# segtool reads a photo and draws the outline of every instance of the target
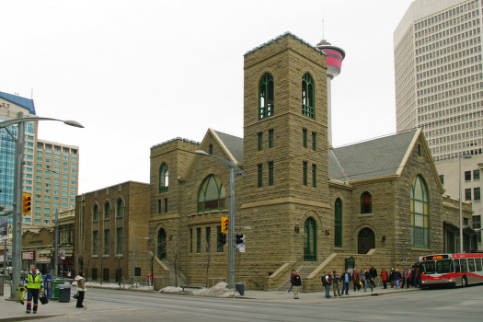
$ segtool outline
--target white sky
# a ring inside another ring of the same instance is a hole
[[[314,45],[323,38],[345,50],[346,56],[341,73],[332,83],[333,146],[338,146],[361,141],[395,132],[395,109],[393,65],[393,32],[413,0],[297,0],[247,0],[239,1],[181,0],[173,1],[151,0],[86,0],[80,1],[52,0],[2,1],[0,24],[2,47],[0,51],[0,91],[33,98],[38,116],[78,120],[86,129],[72,128],[56,122],[39,122],[39,135],[41,139],[80,146],[79,194],[131,180],[149,183],[150,147],[178,136],[200,142],[208,128],[243,137],[243,55],[248,51],[288,31]]]

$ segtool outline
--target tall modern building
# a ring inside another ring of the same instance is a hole
[[[35,173],[33,179],[34,185],[32,198],[33,204],[32,210],[30,218],[24,218],[24,220],[28,220],[35,225],[53,225],[56,214],[71,209],[75,209],[75,198],[77,194],[78,186],[78,171],[79,161],[78,154],[79,150],[78,147],[39,139],[36,144],[35,157]]]
[[[457,199],[461,197],[465,201],[472,202],[474,211],[473,226],[465,229],[481,229],[481,216],[483,212],[480,200],[481,181],[479,175],[483,166],[483,87],[482,65],[483,0],[415,0],[411,4],[394,33],[396,105],[396,120],[398,132],[414,128],[422,128],[426,137],[446,192]],[[482,249],[480,231],[479,248]]]
[[[17,126],[13,125],[6,128],[0,129],[0,212],[8,212],[12,210],[14,199],[14,184],[15,164],[16,148]],[[18,118],[20,112],[24,115],[35,115],[35,108],[33,100],[16,95],[0,92],[0,122],[5,120]],[[27,122],[25,128],[24,168],[24,182],[23,191],[32,193],[33,184],[29,179],[33,177],[34,157],[34,149],[36,134],[35,122]],[[0,217],[0,234],[10,233],[11,229],[7,229],[7,217]]]

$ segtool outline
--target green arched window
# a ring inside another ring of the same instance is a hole
[[[342,247],[342,202],[340,198],[337,198],[335,202],[334,223],[334,246],[337,247]]]
[[[411,227],[411,238],[413,247],[424,248],[429,248],[429,205],[428,190],[425,181],[421,176],[417,176],[412,185],[410,195],[410,205]]]
[[[200,187],[198,194],[198,211],[204,211],[214,209],[225,209],[225,191],[224,187],[220,181],[215,175],[212,174],[205,178]]]
[[[258,113],[259,119],[261,119],[272,116],[274,113],[274,84],[272,75],[266,72],[262,77],[259,83],[259,106]]]
[[[169,172],[168,167],[166,163],[162,163],[160,167],[159,174],[159,192],[164,192],[168,191],[169,181]]]
[[[317,232],[316,224],[315,220],[311,217],[310,217],[305,221],[304,226],[304,260],[309,261],[316,261],[317,258],[316,253],[316,230]]]
[[[302,115],[306,116],[313,119],[315,118],[315,113],[314,90],[314,83],[312,78],[309,73],[305,73],[302,79]]]

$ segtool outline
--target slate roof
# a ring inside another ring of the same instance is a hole
[[[329,167],[328,171],[330,179],[348,182],[388,176],[399,175],[399,169],[404,167],[405,157],[413,142],[420,133],[416,128],[408,131],[371,140],[351,145],[330,149],[328,155]],[[213,130],[229,152],[231,153],[237,162],[243,162],[243,139],[229,134]]]
[[[35,111],[34,100],[15,95],[2,92],[0,92],[0,98],[1,98],[8,101],[12,103],[20,106],[24,108],[28,109],[29,113],[33,115],[36,115]]]
[[[225,133],[217,131],[213,130],[225,146],[233,156],[237,162],[239,162],[243,161],[243,139],[239,137],[235,136]]]
[[[418,131],[415,129],[408,131],[393,135],[383,137],[356,144],[335,148],[329,151],[329,178],[344,181],[352,181],[365,180],[373,178],[393,175],[397,175],[400,167],[404,165],[405,160],[405,156]]]

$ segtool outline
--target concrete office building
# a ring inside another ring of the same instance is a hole
[[[31,217],[31,222],[35,225],[44,225],[48,226],[54,222],[56,213],[75,208],[75,200],[78,189],[78,185],[79,151],[78,147],[55,142],[41,140],[37,140],[35,155],[35,170],[33,194],[33,203]]]
[[[483,97],[482,50],[483,0],[416,0],[411,4],[394,33],[397,132],[415,128],[422,128],[426,137],[445,189],[445,193],[457,199],[461,193],[464,200],[473,202],[473,229],[480,229],[483,211],[480,199],[481,182],[479,175],[483,161]],[[479,242],[479,249],[482,249],[480,231]],[[461,163],[461,173],[459,158],[464,158]]]

